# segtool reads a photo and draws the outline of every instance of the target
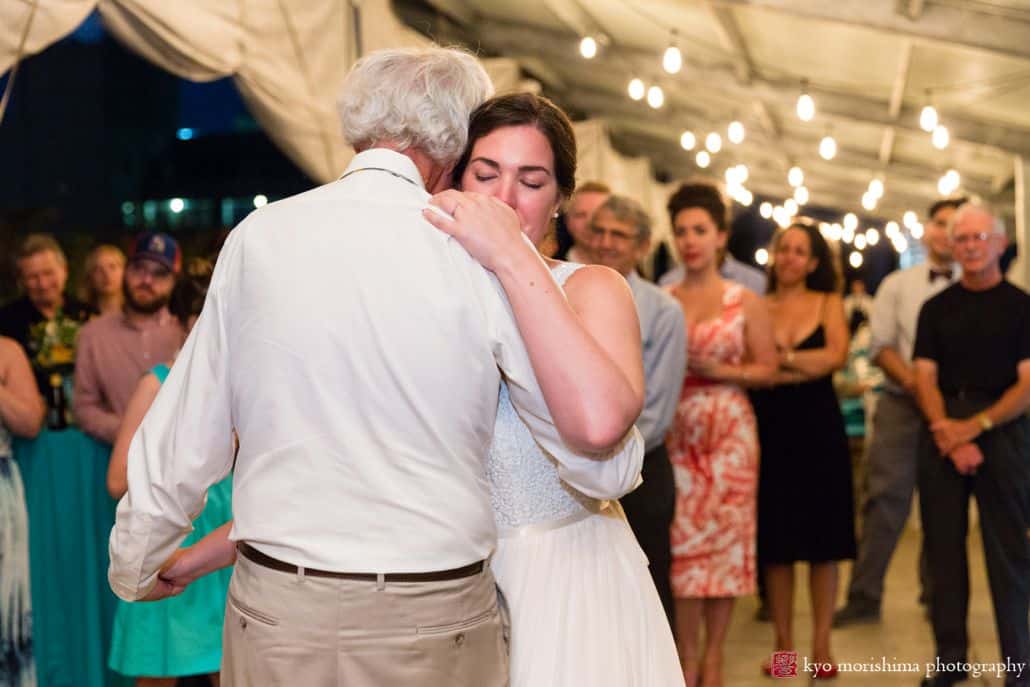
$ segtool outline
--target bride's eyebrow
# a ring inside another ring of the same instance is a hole
[[[551,170],[546,167],[537,165],[525,165],[518,167],[518,173],[535,173],[540,172],[552,176]],[[469,163],[482,163],[498,171],[501,169],[501,165],[496,161],[489,158],[481,157],[475,157]]]
[[[483,157],[476,157],[469,162],[474,163],[481,163],[491,167],[499,171],[500,169],[500,164],[497,162],[491,159]]]

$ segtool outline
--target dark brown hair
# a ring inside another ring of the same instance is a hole
[[[806,218],[797,218],[787,227],[777,232],[773,239],[770,252],[775,255],[776,249],[784,234],[793,229],[798,229],[802,231],[808,236],[812,255],[817,261],[817,268],[807,276],[805,282],[806,286],[809,290],[826,293],[840,293],[842,281],[841,274],[837,260],[829,245],[813,221]],[[774,293],[778,285],[774,262],[771,261],[768,271],[768,293]]]
[[[568,198],[574,192],[577,154],[576,142],[571,123],[565,113],[548,98],[529,93],[514,93],[492,97],[474,110],[470,118],[468,140],[465,150],[457,162],[452,177],[454,184],[458,186],[470,159],[475,143],[480,139],[501,128],[517,126],[533,126],[547,138],[553,154],[555,178],[562,197]]]
[[[213,270],[213,264],[208,259],[196,257],[186,261],[181,275],[178,279],[170,297],[169,310],[180,322],[184,328],[188,327],[190,317],[200,314],[205,301]]]
[[[968,198],[964,197],[958,197],[954,198],[948,198],[939,200],[935,202],[929,207],[927,219],[932,219],[939,210],[946,208],[956,209],[967,202],[968,202]]]
[[[685,182],[670,196],[667,205],[670,220],[670,224],[675,225],[675,218],[681,211],[691,208],[699,208],[707,211],[719,231],[725,233],[729,231],[731,222],[731,207],[716,181],[707,179],[693,179]]]

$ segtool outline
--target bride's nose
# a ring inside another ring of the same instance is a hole
[[[502,180],[497,197],[510,207],[517,210],[517,196],[516,192],[517,184],[517,180],[513,178]]]

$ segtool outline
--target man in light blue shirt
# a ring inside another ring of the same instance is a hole
[[[674,606],[670,584],[671,551],[669,533],[675,510],[675,483],[664,440],[676,412],[686,371],[687,345],[685,321],[681,307],[668,293],[641,278],[634,270],[650,248],[651,220],[639,203],[623,196],[613,195],[597,208],[591,220],[591,253],[596,262],[616,270],[625,276],[634,296],[640,321],[645,375],[645,406],[636,424],[645,439],[646,450],[642,473],[643,485],[621,499],[628,520],[650,563],[650,571],[672,625]]]
[[[759,295],[764,295],[766,291],[767,279],[765,273],[734,258],[728,251],[720,267],[720,275],[727,280],[738,283]],[[680,263],[660,277],[658,281],[660,286],[668,286],[683,281],[685,274],[685,268]]]

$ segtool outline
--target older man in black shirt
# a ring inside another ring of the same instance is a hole
[[[914,354],[918,403],[929,424],[919,461],[919,488],[926,553],[932,574],[931,615],[938,657],[938,672],[922,684],[936,687],[949,686],[965,678],[968,643],[966,626],[969,591],[966,546],[968,503],[970,493],[976,497],[1002,659],[1010,665],[1004,685],[1030,685],[1030,624],[1028,620],[1030,593],[1030,423],[1024,414],[1030,402],[1030,295],[1004,280],[998,261],[1007,244],[1003,226],[986,207],[971,203],[961,206],[952,217],[951,234],[955,257],[963,269],[962,280],[926,302],[920,314]]]

